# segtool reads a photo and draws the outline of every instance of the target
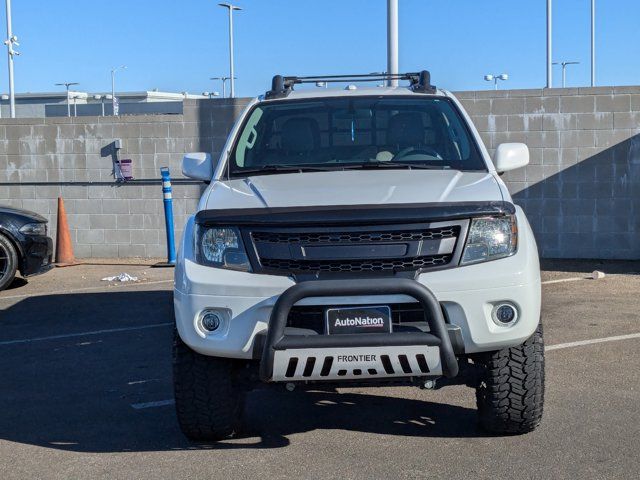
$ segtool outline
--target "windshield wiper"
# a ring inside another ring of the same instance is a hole
[[[239,174],[271,173],[286,172],[299,172],[332,171],[336,168],[332,168],[307,165],[283,165],[271,164],[269,165],[265,165],[257,168],[239,169],[232,173]]]
[[[257,168],[239,169],[232,173],[236,175],[257,174],[281,173],[288,172],[296,172],[300,173],[307,172],[321,172],[341,170],[349,170],[387,168],[419,169],[432,170],[439,170],[450,169],[450,166],[442,166],[419,164],[400,162],[384,161],[386,162],[371,162],[355,164],[344,164],[336,163],[329,167],[314,165],[287,165],[269,164]]]
[[[365,163],[354,165],[344,165],[343,168],[348,169],[364,169],[387,168],[397,168],[416,169],[439,170],[450,169],[450,166],[444,166],[430,165],[409,163],[399,162],[386,161],[382,162],[373,162]]]

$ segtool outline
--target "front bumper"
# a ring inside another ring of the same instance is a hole
[[[53,243],[52,239],[46,236],[37,236],[25,235],[21,243],[22,249],[21,274],[26,277],[44,273],[52,268],[53,258]]]
[[[536,243],[521,208],[516,208],[520,234],[518,252],[511,257],[478,264],[434,271],[427,271],[417,276],[416,281],[431,291],[444,311],[448,329],[456,328],[461,336],[464,354],[496,350],[521,344],[533,334],[540,320],[540,277]],[[175,274],[174,305],[178,332],[185,343],[198,352],[207,355],[243,359],[261,359],[263,338],[269,331],[269,320],[279,297],[296,283],[288,277],[225,270],[199,265],[193,261],[192,242],[185,241],[179,254]],[[381,305],[417,301],[405,293],[380,290],[375,293],[360,292],[356,295],[335,291],[333,296],[305,297],[296,302],[297,306]],[[197,321],[200,312],[208,308],[220,308],[230,313],[225,326],[214,333],[205,333],[198,328]],[[490,316],[494,306],[507,300],[517,306],[519,317],[518,322],[509,327],[498,326]],[[184,238],[193,238],[193,219],[185,227]]]

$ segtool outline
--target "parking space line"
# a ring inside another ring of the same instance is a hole
[[[160,284],[173,282],[173,279],[166,279],[168,280],[163,280],[143,282],[136,282],[119,284],[115,283],[93,287],[87,287],[75,289],[33,293],[8,296],[0,296],[0,301],[4,300],[31,297],[62,294],[73,293],[95,290],[101,290],[106,288],[115,287],[120,288],[138,286]],[[557,283],[578,281],[581,280],[587,280],[591,277],[572,277],[563,279],[549,280],[541,282],[542,285]]]
[[[0,346],[20,344],[36,342],[42,341],[62,339],[95,335],[131,331],[169,326],[173,325],[173,322],[165,322],[167,323],[162,323],[139,326],[118,328],[68,334],[57,335],[44,337],[39,337],[28,339],[21,339],[5,341],[0,341]]]
[[[7,296],[0,296],[0,301],[30,297],[34,297],[52,295],[67,294],[90,291],[97,290],[101,290],[114,287],[119,288],[133,287],[147,285],[155,285],[173,282],[173,279],[169,279],[165,280],[161,280],[144,282],[135,282],[118,284],[114,283],[93,287],[88,287],[66,290],[60,290],[45,292],[41,292]],[[572,277],[563,279],[549,280],[541,282],[542,285],[592,279],[589,277]]]
[[[600,343],[624,340],[640,338],[640,333],[632,333],[634,334],[623,335],[587,340],[551,345],[545,347],[545,351],[556,350],[574,347],[590,345]],[[130,406],[136,410],[166,406],[175,404],[174,399],[167,399],[165,400],[154,401],[148,402],[131,404]]]
[[[631,334],[615,336],[594,339],[571,342],[564,343],[546,346],[544,350],[549,351],[568,348],[596,344],[600,343],[616,341],[640,338],[640,333],[635,333]]]
[[[592,273],[585,276],[564,278],[559,279],[549,280],[541,282],[542,285],[554,284],[558,283],[573,282],[583,280],[596,280],[600,279],[605,278],[606,274],[595,269]]]
[[[567,278],[551,280],[543,281],[540,284],[545,285],[559,283],[572,282],[584,280],[586,280],[589,278],[581,277],[570,277],[572,278]]]
[[[51,295],[67,294],[97,290],[104,290],[112,287],[121,288],[138,286],[149,285],[153,285],[174,282],[172,278],[167,280],[163,280],[143,282],[137,282],[117,284],[109,283],[111,284],[92,287],[88,287],[76,289],[34,293],[8,296],[0,296],[0,301],[4,300],[31,297],[35,297]]]

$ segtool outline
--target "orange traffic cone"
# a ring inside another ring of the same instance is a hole
[[[62,197],[58,197],[57,226],[56,249],[56,266],[60,267],[74,265],[76,262],[74,257],[72,244],[64,204]]]

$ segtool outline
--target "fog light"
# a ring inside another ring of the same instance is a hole
[[[202,329],[208,332],[212,332],[218,329],[222,323],[222,318],[217,312],[206,311],[201,314],[200,319],[200,325]]]
[[[507,303],[497,304],[493,309],[492,314],[492,318],[494,322],[498,325],[503,326],[510,326],[516,323],[518,319],[518,312],[515,306],[511,304]]]

